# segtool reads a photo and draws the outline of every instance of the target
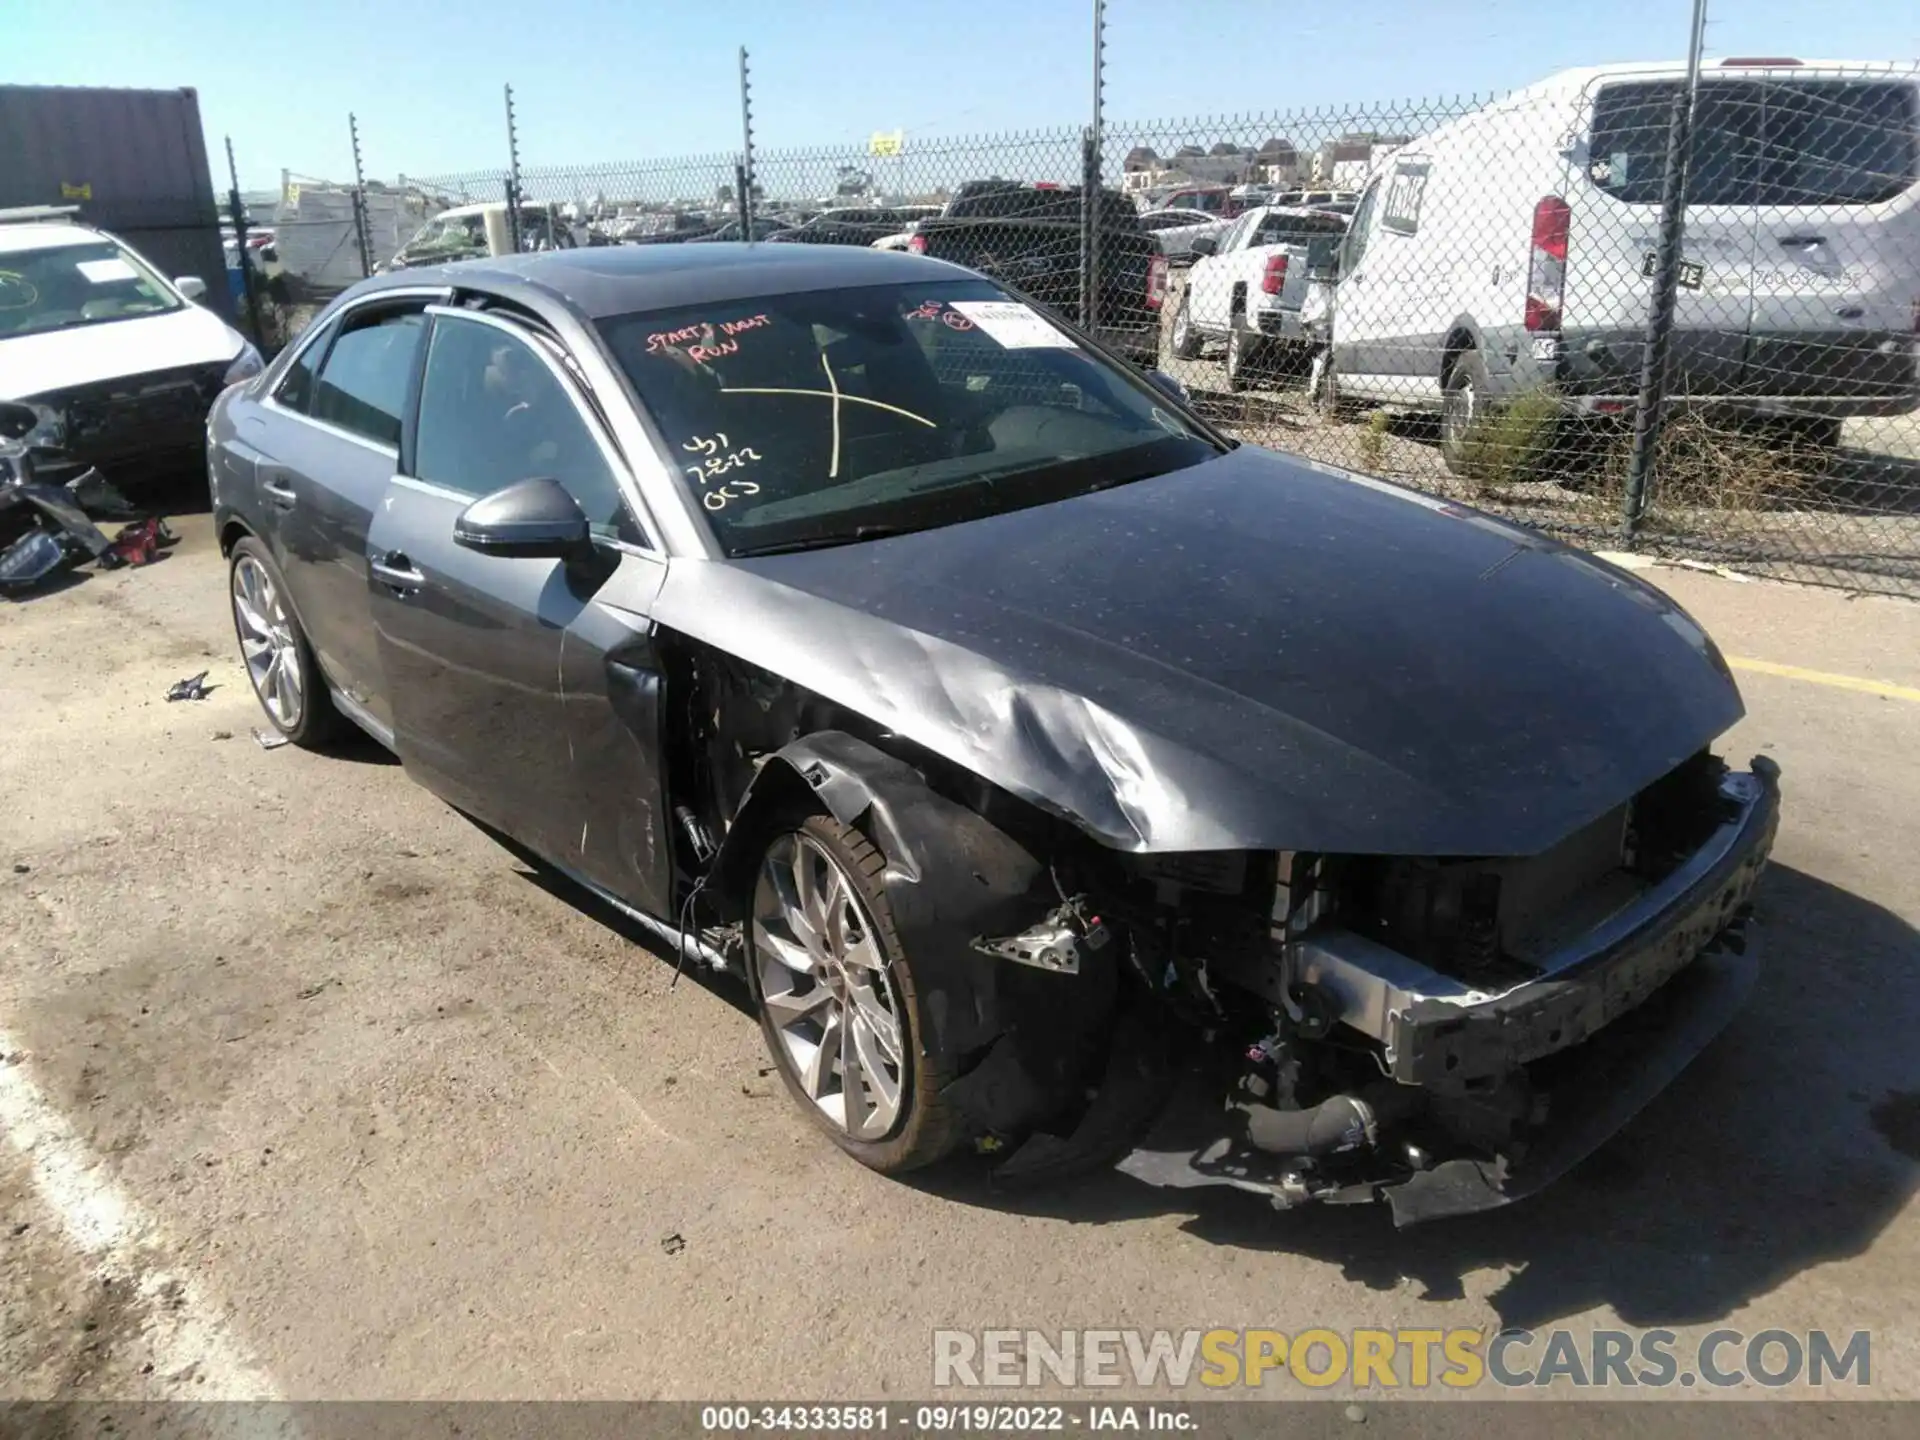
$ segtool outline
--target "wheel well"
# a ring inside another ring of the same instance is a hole
[[[223,556],[230,555],[233,548],[241,538],[250,537],[253,532],[242,522],[236,519],[227,521],[219,533],[219,546]]]
[[[1460,356],[1468,351],[1477,348],[1477,342],[1471,331],[1457,324],[1445,339],[1439,378],[1444,386]]]

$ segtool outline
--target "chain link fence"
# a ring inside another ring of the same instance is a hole
[[[757,240],[906,249],[965,264],[1017,289],[1137,363],[1180,379],[1201,411],[1237,437],[1482,507],[1592,548],[1628,547],[1844,588],[1920,597],[1920,67],[1822,68],[1733,60],[1708,67],[1693,92],[1680,65],[1572,71],[1508,95],[956,138],[876,135],[865,144],[620,164],[518,168],[517,232],[503,242],[514,169],[474,172],[365,187],[367,216],[388,196],[419,228],[381,233],[373,263],[414,264],[520,249]]]

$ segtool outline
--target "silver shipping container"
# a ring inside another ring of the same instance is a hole
[[[218,228],[223,214],[216,197],[194,88],[160,90],[0,85],[0,208],[30,205],[78,205],[80,219],[118,235],[168,276],[195,275],[207,283],[206,304],[231,320],[235,318]]]

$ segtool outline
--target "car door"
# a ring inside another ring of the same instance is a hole
[[[665,560],[639,519],[617,452],[552,340],[496,315],[435,308],[401,471],[392,478],[368,537],[372,606],[383,673],[391,695],[396,749],[410,772],[446,799],[579,876],[652,913],[667,909],[668,863],[659,730],[660,675],[648,612],[665,574]],[[535,475],[555,478],[573,494],[594,527],[597,548],[591,562],[482,555],[454,544],[454,520],[475,499]]]
[[[1762,148],[1756,190],[1751,318],[1744,379],[1747,392],[1764,397],[1835,399],[1886,412],[1911,407],[1917,383],[1911,341],[1920,294],[1914,275],[1920,268],[1920,90],[1911,74],[1882,76],[1784,71],[1757,80]]]
[[[1564,183],[1572,203],[1566,247],[1563,346],[1572,354],[1595,353],[1608,367],[1593,383],[1615,393],[1631,393],[1636,384],[1660,244],[1660,219],[1672,106],[1684,79],[1616,80],[1599,86],[1588,104],[1584,166],[1574,165]],[[1724,398],[1742,391],[1752,303],[1755,175],[1762,150],[1760,88],[1749,79],[1711,76],[1701,83],[1690,138],[1685,219],[1668,360],[1673,393]]]
[[[256,482],[269,527],[268,541],[287,584],[296,613],[331,684],[382,729],[391,723],[368,609],[366,539],[373,514],[394,472],[405,404],[425,324],[426,296],[414,295],[370,302],[345,312],[299,353],[259,412],[257,432],[243,420],[242,432],[257,449]]]
[[[1250,212],[1233,221],[1221,235],[1214,256],[1202,256],[1195,264],[1189,276],[1191,322],[1210,335],[1222,335],[1228,328],[1235,257],[1250,227],[1256,220],[1258,212]]]

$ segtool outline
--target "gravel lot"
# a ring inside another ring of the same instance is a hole
[[[596,905],[521,861],[423,791],[370,744],[332,758],[254,744],[255,707],[233,649],[220,559],[205,516],[187,515],[170,559],[0,608],[0,1076],[0,1302],[0,1396],[37,1397],[926,1397],[934,1327],[1604,1325],[1873,1330],[1873,1395],[1920,1397],[1920,1212],[1912,1202],[1920,1147],[1920,744],[1920,704],[1772,673],[1742,674],[1751,712],[1728,749],[1772,754],[1785,770],[1787,814],[1754,934],[1768,963],[1757,997],[1726,1035],[1621,1137],[1547,1195],[1499,1215],[1394,1233],[1383,1210],[1275,1214],[1250,1197],[1156,1191],[1114,1176],[1018,1202],[992,1193],[966,1161],[910,1185],[882,1181],[843,1159],[792,1113],[738,992],[684,977]],[[1654,572],[1740,657],[1920,688],[1920,607],[1666,569]],[[206,702],[165,703],[167,685],[204,668],[217,688]]]

